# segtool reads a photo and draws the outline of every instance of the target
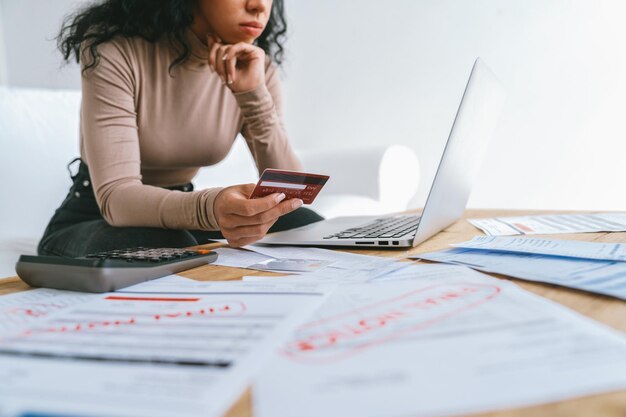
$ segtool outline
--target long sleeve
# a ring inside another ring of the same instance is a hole
[[[252,91],[236,93],[235,97],[243,115],[243,124],[242,133],[255,160],[260,174],[266,168],[294,170],[302,171],[302,166],[291,146],[287,136],[283,120],[282,103],[282,94],[280,80],[278,71],[273,64],[269,63],[266,67],[266,84]]]
[[[119,45],[125,45],[121,42],[107,42],[99,46],[100,61],[96,67],[83,72],[82,84],[81,131],[81,152],[89,168],[97,202],[106,221],[113,226],[130,226],[181,229],[218,230],[218,226],[213,211],[214,200],[221,189],[218,188],[186,193],[143,184],[141,172],[141,162],[137,106],[140,71],[136,69],[135,57]]]

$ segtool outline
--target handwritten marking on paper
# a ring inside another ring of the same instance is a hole
[[[59,310],[64,308],[67,306],[64,304],[50,303],[34,303],[26,307],[14,307],[7,310],[5,312],[12,315],[32,317],[34,318],[43,317],[49,314],[49,312]]]
[[[296,361],[311,362],[324,362],[342,359],[369,348],[398,338],[402,336],[428,327],[468,310],[476,307],[496,297],[502,291],[498,286],[479,284],[454,284],[436,285],[412,292],[387,300],[307,324],[298,329],[295,339],[281,352]]]
[[[213,317],[238,316],[244,314],[246,310],[246,306],[243,302],[235,301],[222,302],[212,303],[201,308],[193,310],[147,314],[142,317],[130,317],[105,320],[86,321],[82,323],[63,325],[55,325],[46,327],[34,328],[29,329],[21,333],[18,337],[24,337],[42,334],[72,332],[79,332],[87,330],[106,328],[113,328],[163,320],[194,317]]]

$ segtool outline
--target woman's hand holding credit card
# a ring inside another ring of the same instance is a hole
[[[215,199],[213,206],[213,211],[220,230],[230,246],[239,247],[253,243],[263,238],[278,218],[297,209],[303,204],[311,204],[328,179],[329,176],[290,171],[266,169],[257,184],[245,184],[228,187],[221,190]]]
[[[324,175],[273,169],[265,169],[260,178],[250,197],[252,199],[258,199],[274,193],[281,193],[285,194],[287,199],[298,199],[302,200],[304,204],[311,204],[319,193],[328,180],[330,176]]]
[[[299,199],[293,199],[287,200],[285,193],[273,193],[262,198],[252,200],[248,198],[255,187],[255,184],[243,184],[225,188],[218,193],[213,205],[213,212],[221,233],[231,247],[241,247],[255,242],[263,238],[278,218],[299,208],[304,203]]]

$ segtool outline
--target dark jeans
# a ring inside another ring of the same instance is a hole
[[[140,227],[112,227],[104,220],[97,205],[91,183],[88,167],[80,159],[76,159],[68,165],[68,170],[74,162],[81,161],[76,175],[70,173],[73,183],[67,196],[50,221],[38,246],[38,254],[43,255],[78,257],[86,254],[117,249],[137,247],[188,247],[207,243],[212,240],[224,238],[220,231],[180,230]],[[279,218],[268,232],[273,232],[295,228],[324,219],[313,211],[306,208],[300,208]],[[182,191],[192,191],[194,185],[190,184],[167,188]]]

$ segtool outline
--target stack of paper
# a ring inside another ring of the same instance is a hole
[[[453,245],[454,249],[416,255],[412,258],[467,266],[482,271],[496,273],[527,280],[545,282],[620,298],[626,300],[626,244],[618,243],[599,243],[529,238],[495,237],[476,237],[471,241]]]
[[[179,279],[163,283],[158,280],[114,293],[93,296],[76,304],[72,293],[57,294],[55,303],[67,301],[68,306],[12,332],[3,332],[0,345],[0,416],[55,415],[170,417],[222,416],[245,388],[252,376],[278,344],[322,302],[329,288],[308,284],[263,284],[183,281]]]
[[[379,280],[379,284],[361,284],[339,287],[308,323],[301,327],[278,352],[259,378],[254,388],[255,417],[281,417],[358,416],[362,417],[409,416],[449,416],[556,401],[577,396],[626,388],[626,338],[621,334],[598,324],[561,306],[529,293],[508,282],[492,278],[463,267],[414,265]]]
[[[407,267],[407,263],[395,259],[348,253],[318,248],[281,246],[249,245],[242,249],[220,248],[214,250],[220,255],[214,264],[218,265],[296,274],[300,275],[307,279],[313,279],[318,282],[347,283],[366,282],[386,275],[392,272]],[[268,278],[259,278],[255,280],[263,280]]]
[[[597,232],[621,232],[626,231],[626,212],[612,212],[610,213],[582,214],[543,215],[487,218],[471,219],[467,220],[488,235],[497,236],[525,234],[551,234]]]
[[[328,262],[291,278],[262,278],[262,282],[198,282],[174,276],[148,282],[110,294],[79,296],[70,292],[40,290],[0,298],[0,322],[9,317],[12,321],[0,334],[0,416],[49,415],[87,415],[91,417],[222,416],[260,367],[264,369],[254,382],[254,415],[264,417],[357,415],[363,417],[391,417],[403,415],[431,417],[465,414],[542,403],[626,388],[626,336],[506,282],[457,265],[427,265],[307,248],[273,248],[253,245],[239,261],[243,263],[292,260]],[[625,278],[622,245],[601,247],[541,241],[505,242],[479,239],[451,251],[488,253],[487,258],[524,257],[515,267],[526,270],[532,257],[543,261],[536,271],[539,275],[550,258],[555,277],[575,270],[569,264],[587,265],[578,269],[581,276],[614,274],[616,284]],[[225,255],[221,262],[239,262]],[[570,258],[582,254],[593,259]],[[318,283],[342,284],[333,287]]]
[[[546,255],[560,257],[614,261],[626,261],[626,244],[622,243],[589,242],[583,241],[530,238],[490,237],[481,237],[474,237],[471,241],[451,245],[451,246],[468,249],[474,249],[515,253],[522,253]]]

